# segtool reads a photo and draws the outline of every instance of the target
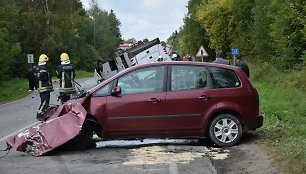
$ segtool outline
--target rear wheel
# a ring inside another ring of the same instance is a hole
[[[93,138],[93,129],[90,123],[89,123],[85,121],[79,134],[75,137],[69,141],[65,144],[64,144],[63,148],[67,150],[82,150],[87,148],[91,145],[93,141],[92,136]]]
[[[232,146],[239,142],[241,138],[242,134],[242,127],[240,122],[235,116],[228,114],[221,114],[214,118],[211,123],[209,127],[209,136],[213,143],[217,144],[218,146],[225,147]]]

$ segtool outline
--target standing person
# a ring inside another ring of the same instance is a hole
[[[174,53],[172,56],[172,61],[181,61],[181,60],[178,54]]]
[[[230,62],[229,61],[224,59],[225,55],[223,51],[222,50],[218,50],[216,53],[216,60],[212,62],[215,63],[221,64],[230,65]]]
[[[38,82],[36,77],[37,77],[36,71],[37,67],[37,66],[34,65],[32,69],[32,71],[34,78],[33,85],[34,83],[34,89],[37,90],[38,90]]]
[[[236,64],[234,65],[242,69],[243,71],[247,76],[248,78],[250,74],[248,65],[242,60],[242,56],[241,55],[237,55],[236,59],[235,60]]]
[[[70,94],[76,93],[74,80],[75,76],[75,65],[71,64],[69,57],[67,53],[62,53],[60,57],[61,65],[58,66],[56,70],[57,77],[59,78],[60,82],[60,96],[61,102],[62,104],[69,100],[70,100]]]
[[[35,71],[36,68],[33,67],[29,68],[29,69],[27,74],[29,86],[29,91],[30,91],[34,90],[35,85],[36,87],[36,82]],[[38,88],[35,88],[35,90],[36,89]]]
[[[158,62],[162,62],[164,60],[162,56],[159,56],[157,60]]]
[[[53,88],[50,74],[48,73],[47,66],[47,62],[49,59],[45,54],[41,54],[39,58],[38,66],[36,69],[36,77],[38,81],[38,90],[40,95],[41,101],[41,103],[37,112],[37,114],[36,119],[42,121],[44,118],[44,113],[47,108],[48,108],[50,99],[50,92],[53,91]]]

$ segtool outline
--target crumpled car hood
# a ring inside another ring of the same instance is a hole
[[[45,114],[46,117],[48,117],[47,120],[25,130],[14,136],[7,141],[7,145],[18,151],[25,152],[35,156],[40,156],[55,149],[60,146],[72,139],[80,133],[83,124],[87,114],[87,112],[81,104],[73,102],[48,109]]]

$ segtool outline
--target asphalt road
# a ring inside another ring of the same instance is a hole
[[[101,141],[96,138],[96,146],[83,151],[56,151],[46,156],[36,157],[30,155],[26,153],[18,152],[12,149],[6,157],[0,159],[0,174],[52,174],[56,173],[61,174],[95,173],[120,174],[140,173],[165,174],[205,174],[228,173],[277,173],[276,169],[272,166],[265,152],[258,148],[255,143],[258,136],[255,134],[250,134],[247,139],[243,140],[241,145],[230,148],[219,148],[211,147],[206,141],[200,143],[198,140],[175,140],[153,139],[122,141]],[[16,134],[27,127],[36,123],[36,111],[38,107],[40,98],[38,92],[35,91],[23,99],[9,103],[0,105],[0,149],[6,149],[5,139]],[[85,86],[89,87],[94,84],[93,79],[83,79],[78,82]],[[58,95],[58,88],[51,94],[51,104],[60,104],[56,99],[56,95]],[[5,152],[1,152],[0,156],[5,155]],[[58,83],[53,85],[57,87]]]

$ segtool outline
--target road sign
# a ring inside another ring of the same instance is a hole
[[[34,58],[33,54],[27,54],[28,63],[34,63]]]
[[[207,52],[204,48],[205,47],[201,46],[196,55],[196,57],[208,57],[209,56]]]
[[[237,48],[233,48],[235,49],[232,49],[232,54],[234,55],[238,55],[239,54],[239,50]]]

